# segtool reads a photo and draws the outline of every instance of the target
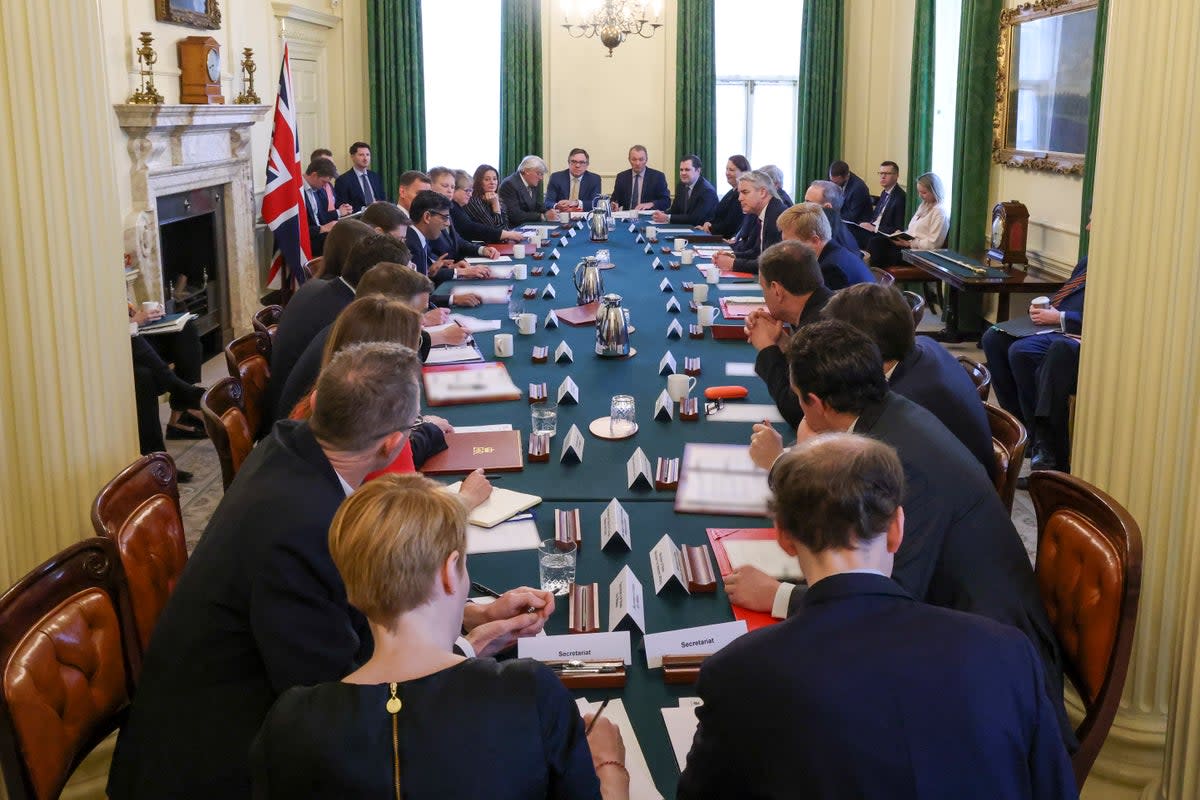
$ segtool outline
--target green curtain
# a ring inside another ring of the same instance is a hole
[[[797,113],[797,150],[796,179],[797,193],[813,179],[826,179],[830,163],[842,157],[842,113],[844,41],[844,0],[805,0],[802,15],[800,76]]]
[[[911,76],[909,134],[908,144],[906,192],[909,218],[914,214],[920,201],[916,189],[916,178],[932,169],[934,102],[936,37],[936,0],[917,0],[915,11]]]
[[[949,247],[967,254],[979,254],[984,248],[989,217],[989,186],[992,161],[991,156],[1000,13],[1003,0],[962,0],[957,93],[950,236]]]
[[[421,5],[420,0],[368,0],[367,8],[369,109],[373,151],[373,168],[380,173],[386,193],[393,199],[401,172],[410,169],[424,169],[426,160]]]
[[[542,98],[542,58],[540,4],[537,0],[501,0],[500,165],[501,177],[515,171],[524,155],[542,154],[543,103]]]
[[[1090,217],[1095,176],[1095,169],[1107,31],[1109,0],[1100,0],[1097,10],[1097,24],[1095,37],[1094,58],[1090,95],[1090,109],[1087,151],[1083,179],[1080,230],[1079,259],[1087,255],[1090,237],[1086,228]]]
[[[676,127],[675,148],[677,161],[687,154],[695,154],[701,159],[704,174],[715,184],[723,173],[724,161],[717,165],[715,122],[715,63],[714,6],[712,0],[677,0],[676,95]],[[670,176],[675,170],[668,168],[666,172]]]

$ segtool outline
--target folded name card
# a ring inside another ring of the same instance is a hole
[[[556,363],[573,363],[573,352],[569,345],[563,339],[555,350],[555,359]]]
[[[547,314],[544,321],[544,328],[549,329],[554,328],[558,328],[559,322],[556,312],[552,309]]]
[[[726,645],[747,632],[747,626],[745,620],[736,621],[656,633],[645,635],[643,642],[646,654],[648,668],[653,669],[661,667],[663,656],[674,655],[709,655],[718,651]]]
[[[671,421],[673,417],[674,403],[667,391],[663,390],[656,399],[654,414],[654,419],[661,421]]]
[[[567,237],[563,236],[564,237],[560,237],[559,246],[564,247],[564,248],[568,245],[568,241]],[[556,257],[552,253],[552,258]],[[557,252],[557,249],[554,251]]]
[[[518,639],[518,658],[529,658],[543,662],[575,660],[592,661],[620,660],[627,665],[631,664],[631,646],[629,633],[625,630],[616,632],[527,637]]]
[[[669,325],[666,334],[668,339],[680,339],[682,336],[683,330],[681,325],[677,319],[673,319]]]
[[[560,258],[559,250],[555,247],[550,254],[548,258],[556,260]],[[564,248],[566,245],[566,241],[564,238],[561,243]],[[551,270],[551,274],[556,274],[552,266]]]
[[[655,591],[657,595],[669,584],[674,583],[686,592],[688,591],[680,552],[668,534],[664,535],[650,552],[650,559]]]
[[[575,237],[577,232],[575,228],[571,228],[573,229],[569,230],[568,234],[571,238]]]
[[[564,439],[562,451],[560,457],[560,463],[582,463],[584,448],[584,440],[581,433],[576,425],[573,423],[567,435]]]
[[[664,278],[660,283],[659,287],[662,292],[674,292],[674,287],[672,283],[669,278]]]
[[[551,265],[547,271],[548,276],[557,276],[560,270],[557,265]],[[557,249],[552,256],[554,258],[558,258]]]
[[[655,258],[652,262],[652,268],[656,270],[661,270],[663,267],[663,263],[659,257],[655,257]]]
[[[542,298],[551,299],[556,297],[556,293],[554,288],[551,284],[547,284],[542,293]]]
[[[666,304],[666,312],[678,313],[682,310],[676,297],[672,296]]]
[[[677,372],[677,363],[675,358],[671,352],[667,351],[659,362],[658,372],[660,376],[667,376]],[[679,324],[674,319],[672,324]]]
[[[637,229],[636,223],[630,223],[629,228],[628,226],[628,231],[632,233],[636,231]],[[638,233],[638,240],[641,240],[641,235]]]
[[[653,489],[653,473],[649,460],[643,451],[639,446],[627,461],[627,478],[628,488],[632,489],[640,484],[647,489]]]
[[[651,245],[650,244],[646,244],[644,249],[644,253],[647,254],[651,254],[653,253],[653,249]]]
[[[642,586],[628,565],[625,565],[610,584],[609,630],[629,632],[634,629],[640,632],[645,631],[643,590]]]
[[[613,498],[602,513],[601,518],[601,549],[607,549],[610,543],[614,544],[614,549],[622,547],[627,551],[631,549],[631,533],[628,513],[616,498]]]
[[[566,376],[558,388],[557,393],[557,403],[561,405],[568,404],[577,404],[579,400],[579,388],[570,376]]]

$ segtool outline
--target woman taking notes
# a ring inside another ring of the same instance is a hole
[[[870,264],[874,267],[888,267],[903,263],[900,248],[930,250],[943,248],[949,231],[950,214],[943,202],[944,190],[941,179],[935,173],[925,173],[917,179],[917,191],[922,202],[913,216],[905,233],[911,236],[912,240],[893,240],[881,235],[871,237],[867,249],[871,257]]]

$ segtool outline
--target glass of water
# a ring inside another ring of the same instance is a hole
[[[524,311],[524,305],[522,297],[517,291],[514,291],[509,300],[508,305],[508,315],[511,320],[515,321]]]
[[[610,409],[610,435],[614,437],[625,437],[633,434],[637,428],[636,417],[636,405],[634,396],[624,394],[620,394],[612,397]]]
[[[572,542],[560,542],[554,538],[543,540],[538,548],[540,585],[542,590],[560,596],[568,594],[570,584],[574,582],[576,569],[576,545]]]
[[[556,435],[557,421],[557,404],[548,399],[544,402],[532,404],[531,410],[532,434],[545,434],[552,438]]]

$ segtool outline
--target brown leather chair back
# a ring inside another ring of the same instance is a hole
[[[282,312],[282,306],[278,305],[269,305],[259,310],[252,316],[252,325],[255,330],[266,332],[271,337],[272,343]]]
[[[147,647],[155,624],[182,572],[188,557],[174,462],[167,453],[153,453],[140,458],[116,476],[99,492],[92,506],[92,524],[97,535],[111,539],[116,543],[128,584],[139,644],[143,650]]]
[[[1030,492],[1038,520],[1038,547],[1035,573],[1042,599],[1062,649],[1065,675],[1077,689],[1086,713],[1076,732],[1081,746],[1071,759],[1078,787],[1082,787],[1113,721],[1126,677],[1136,621],[1141,579],[1142,547],[1140,528],[1127,511],[1108,495],[1077,477],[1054,471],[1038,471],[1030,474]]]
[[[30,572],[0,598],[0,657],[2,688],[0,692],[0,770],[8,796],[14,800],[58,798],[74,768],[106,736],[121,725],[128,709],[140,658],[127,588],[116,545],[111,539],[93,538],[74,544]]]
[[[991,376],[990,372],[986,366],[964,356],[959,356],[957,359],[970,376],[975,385],[977,391],[982,402],[986,402],[988,398],[990,390]]]
[[[1016,488],[1028,440],[1027,431],[1015,416],[998,407],[985,403],[984,407],[987,415],[992,436],[994,456],[996,460],[995,485],[1005,507],[1011,514]]]
[[[870,271],[874,275],[876,283],[886,286],[890,286],[894,285],[896,281],[896,277],[885,270],[877,267],[870,267]]]
[[[902,293],[912,312],[913,318],[914,330],[918,327],[923,319],[926,308],[926,301],[924,297],[912,291],[903,291]]]
[[[266,391],[270,376],[270,364],[272,344],[270,336],[264,331],[254,331],[236,339],[226,346],[225,351],[228,370],[231,376],[240,379],[243,392],[243,405],[248,425],[256,436],[265,416],[264,406]]]
[[[224,489],[228,489],[241,465],[253,449],[254,439],[245,411],[243,400],[243,388],[239,379],[227,376],[214,383],[204,394],[201,400],[201,407],[206,431],[216,450],[221,464]]]

